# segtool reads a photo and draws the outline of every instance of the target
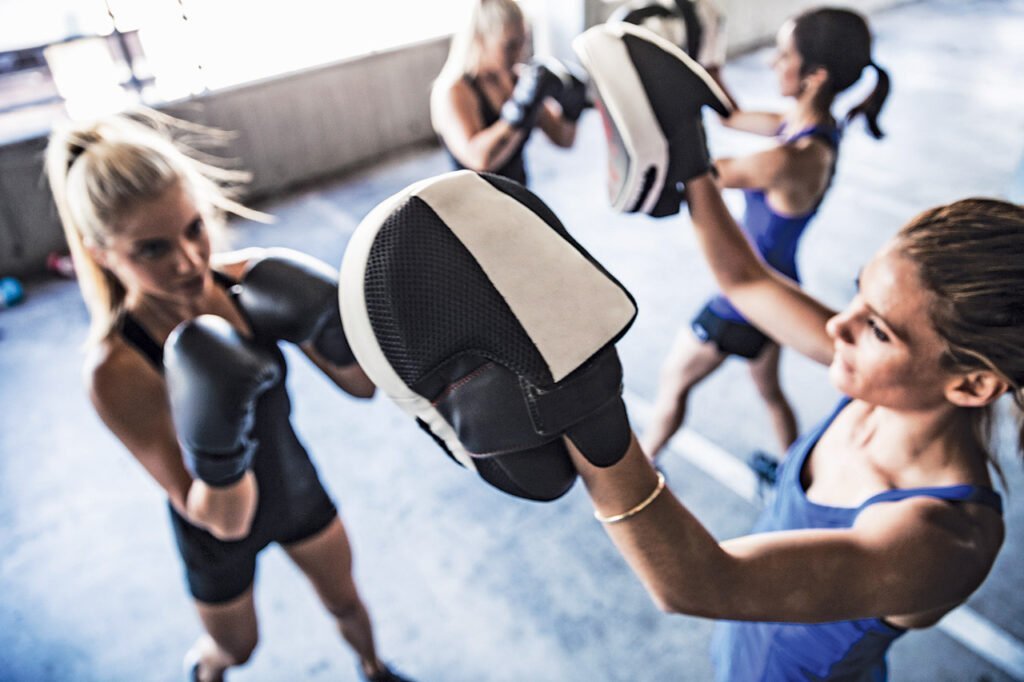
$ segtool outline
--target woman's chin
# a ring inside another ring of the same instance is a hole
[[[851,395],[852,385],[850,373],[843,367],[840,360],[836,359],[828,366],[828,375],[830,383],[841,393],[845,395]]]

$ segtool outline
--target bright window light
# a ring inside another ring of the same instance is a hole
[[[72,117],[88,116],[122,106],[125,99],[135,98],[152,104],[280,75],[452,33],[463,25],[471,0],[7,0],[0,0],[0,55],[35,49],[45,52],[55,85]],[[112,32],[116,28],[121,34],[130,35],[134,53],[128,61],[124,38]],[[11,108],[0,82],[0,113]]]

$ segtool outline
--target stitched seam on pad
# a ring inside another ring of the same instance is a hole
[[[433,400],[431,404],[435,407],[448,396],[452,394],[484,372],[496,364],[493,362],[488,362],[467,375],[447,387],[438,397]]]

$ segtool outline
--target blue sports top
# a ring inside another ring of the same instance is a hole
[[[812,624],[721,621],[717,624],[712,641],[712,656],[718,681],[771,682],[794,680],[834,680],[846,682],[877,682],[887,679],[886,652],[891,643],[905,632],[879,618]],[[971,502],[988,506],[1002,514],[1001,498],[993,489],[983,486],[967,485],[887,490],[873,496],[855,508],[833,507],[818,504],[807,499],[801,480],[801,473],[810,452],[836,416],[851,400],[845,397],[825,421],[793,444],[780,470],[775,498],[756,523],[753,532],[817,528],[850,528],[863,509],[875,503],[896,501],[917,496],[927,496],[955,503]]]
[[[800,236],[819,208],[821,199],[806,213],[796,216],[788,216],[777,213],[768,205],[765,191],[761,189],[745,189],[744,193],[746,205],[742,228],[765,261],[774,269],[793,280],[799,282],[796,264],[796,253]],[[787,138],[780,138],[780,144],[788,144],[806,137],[816,137],[826,142],[832,149],[837,151],[841,135],[839,128],[810,126]],[[709,304],[712,311],[721,318],[735,322],[746,323],[745,319],[722,294],[716,294]],[[833,161],[832,172],[836,166]]]

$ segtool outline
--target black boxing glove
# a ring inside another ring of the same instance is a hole
[[[517,129],[529,130],[536,124],[543,101],[546,97],[554,95],[561,87],[561,81],[547,67],[538,62],[533,62],[523,67],[511,96],[503,105],[501,111],[501,118]]]
[[[268,352],[245,339],[223,318],[213,315],[204,315],[182,323],[171,332],[164,346],[164,368],[172,416],[186,466],[194,476],[212,486],[228,486],[238,481],[250,466],[258,442],[251,437],[257,399],[280,379],[280,368]]]
[[[347,366],[355,362],[344,332],[338,307],[338,284],[336,271],[322,261],[294,250],[279,248],[268,250],[265,256],[250,263],[242,277],[239,296],[239,303],[247,315],[254,332],[258,336],[285,340],[300,345],[310,342],[319,354],[337,366]]]
[[[554,59],[546,59],[543,63],[559,80],[560,86],[551,96],[560,104],[563,117],[572,122],[576,122],[584,110],[593,105],[588,101],[586,77],[582,71],[570,65]]]

